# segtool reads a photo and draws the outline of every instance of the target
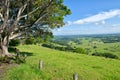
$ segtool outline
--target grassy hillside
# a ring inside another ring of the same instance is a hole
[[[107,59],[102,57],[90,56],[82,54],[78,54],[67,52],[59,51],[46,48],[40,47],[42,46],[28,45],[22,45],[17,48],[19,48],[21,52],[26,53],[30,56],[27,59],[26,63],[22,64],[17,67],[13,68],[6,73],[5,76],[4,80],[72,80],[72,77],[74,73],[78,73],[79,77],[79,80],[120,80],[120,60],[111,59]],[[40,59],[43,60],[44,64],[44,67],[42,71],[40,69],[39,71],[38,64]]]
[[[90,43],[89,41],[89,43],[87,42],[81,45],[76,45],[79,47],[85,48],[89,48],[91,52],[88,53],[91,54],[95,52],[107,53],[111,53],[117,55],[120,59],[120,45],[119,47],[120,43],[120,42],[112,43],[104,43],[96,41],[97,42],[94,41]],[[96,48],[94,48],[95,45]]]
[[[118,34],[105,34],[103,35],[83,35],[85,36],[80,35],[76,35],[72,36],[73,35],[67,36],[56,36],[54,40],[53,39],[53,43],[57,44],[56,43],[61,45],[61,48],[64,44],[64,46],[68,46],[74,48],[81,48],[85,49],[88,53],[89,55],[101,53],[99,54],[107,54],[105,55],[110,54],[116,56],[120,59],[120,35]]]

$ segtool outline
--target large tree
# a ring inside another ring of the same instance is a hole
[[[63,17],[71,13],[70,9],[69,9],[63,4],[63,0],[0,0],[0,54],[4,56],[7,55],[9,55],[8,48],[9,42],[10,40],[15,38],[19,36],[19,37],[22,36],[26,37],[29,33],[29,35],[39,34],[37,33],[41,34],[45,33],[46,34],[50,34],[49,29],[53,29],[57,27],[58,28],[64,25],[63,19],[65,18]]]

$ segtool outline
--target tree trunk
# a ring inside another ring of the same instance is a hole
[[[0,40],[0,54],[3,56],[8,56],[9,54],[8,49],[8,45],[9,41],[8,43],[9,39],[7,38],[3,38],[5,39]]]
[[[2,56],[8,56],[8,54],[9,56],[8,47],[4,45],[0,45],[1,49],[0,47],[1,51],[0,51]]]

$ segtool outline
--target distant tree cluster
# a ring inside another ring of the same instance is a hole
[[[118,56],[111,53],[106,53],[96,52],[91,55],[95,56],[99,56],[107,58],[119,59],[119,57]]]
[[[59,46],[58,45],[53,43],[54,44],[49,43],[51,44],[47,43],[46,45],[45,43],[41,45],[44,47],[45,47],[58,50],[65,51],[73,52],[83,54],[87,54],[89,52],[85,51],[87,50],[79,47],[78,48],[69,46],[61,46],[63,45]]]

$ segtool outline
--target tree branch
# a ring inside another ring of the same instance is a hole
[[[25,3],[27,4],[24,4],[21,12],[23,12],[26,8],[28,4],[28,2]]]
[[[29,13],[22,16],[20,16],[20,19],[25,17],[35,12],[39,9],[41,8],[39,7],[36,8],[36,9],[30,12]]]
[[[30,26],[33,26],[35,24],[38,23],[44,16],[48,14],[43,14],[44,12],[52,4],[53,0],[50,0],[50,1],[46,7],[43,8],[38,17]],[[43,14],[43,15],[42,15]]]
[[[41,19],[45,17],[48,13],[43,14],[46,9],[50,6],[53,0],[50,0],[50,3],[49,1],[47,6],[43,8],[38,17],[32,24],[28,26],[20,27],[16,30],[12,31],[15,32],[19,30],[19,29],[23,29],[28,27],[32,27],[33,25],[38,23]],[[23,18],[35,12],[39,9],[41,8],[39,7],[37,7],[37,8],[25,15],[22,16],[21,15],[19,19]]]
[[[5,10],[4,17],[4,21],[2,27],[3,31],[6,26],[7,28],[6,24],[7,26],[7,22],[9,17],[9,0],[5,0],[4,6],[5,4],[4,8],[5,6],[4,12]]]
[[[43,15],[37,19],[34,23],[35,24],[37,24],[41,19],[45,17],[48,13],[47,13]]]
[[[19,20],[21,16],[20,17],[21,14],[25,9],[27,5],[27,3],[25,4],[20,8],[19,9],[16,20],[18,20],[19,22]]]
[[[4,18],[2,13],[0,13],[0,17],[3,22],[4,20]]]
[[[26,8],[28,4],[28,2],[25,3],[27,4],[25,4],[19,8],[16,19],[13,24],[12,23],[10,30],[9,28],[8,34],[11,34],[8,36],[10,36],[16,33],[16,31],[19,31],[20,29],[24,29],[22,32],[24,31],[25,33],[26,30],[30,30],[28,29],[33,26],[35,24],[36,24],[48,14],[49,13],[45,12],[51,4],[52,4],[53,0],[50,0],[44,8],[44,6],[40,7],[38,7],[32,11],[27,14],[26,14],[22,16],[21,15],[24,11]],[[19,25],[17,25],[20,19],[25,17],[31,14],[32,14],[38,10],[38,9],[42,9],[42,10],[38,16],[38,17],[34,22],[33,20],[33,24],[32,22],[29,26],[19,27],[15,27],[17,26]],[[25,29],[25,28],[26,28],[27,29]]]
[[[9,30],[9,34],[14,31],[15,27],[16,27],[18,22],[19,22],[20,18],[20,17],[22,13],[25,9],[27,5],[27,1],[26,4],[25,4],[19,8],[18,13],[16,19],[13,24]]]

